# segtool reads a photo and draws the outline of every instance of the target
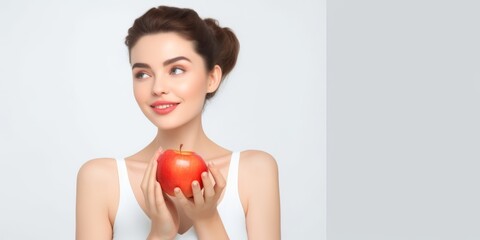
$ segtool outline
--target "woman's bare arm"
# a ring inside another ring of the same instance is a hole
[[[248,151],[243,154],[244,156],[240,164],[240,191],[246,193],[247,198],[246,221],[249,240],[262,239],[260,240],[280,239],[281,232],[280,227],[280,205],[278,173],[277,163],[273,157],[267,153],[259,151]]]
[[[110,159],[94,159],[84,164],[80,169],[78,173],[77,180],[76,209],[76,240],[108,239],[112,240],[112,224],[109,215],[109,200],[113,199],[111,195],[114,194],[114,190],[112,186],[116,186],[118,184],[113,184],[115,180],[115,171],[111,169],[116,169],[115,162]]]

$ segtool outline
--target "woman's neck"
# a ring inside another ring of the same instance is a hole
[[[187,124],[175,129],[171,129],[167,130],[159,129],[157,130],[157,134],[155,138],[152,142],[154,147],[157,148],[161,145],[163,149],[179,149],[180,144],[183,144],[183,149],[189,151],[197,151],[206,143],[210,142],[210,141],[204,132],[201,123],[193,125]]]
[[[158,129],[155,137],[150,144],[140,151],[135,156],[141,159],[148,160],[160,146],[165,150],[168,149],[179,149],[180,145],[183,144],[182,150],[193,151],[206,157],[211,154],[216,150],[223,149],[208,138],[205,133],[202,126],[201,118],[192,121],[177,128],[168,130]]]

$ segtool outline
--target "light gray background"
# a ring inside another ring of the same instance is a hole
[[[31,1],[2,1],[0,9],[0,189],[1,193],[0,216],[0,239],[72,239],[74,234],[75,190],[76,173],[83,163],[91,158],[126,156],[139,150],[154,137],[156,130],[138,108],[132,94],[130,72],[124,38],[134,19],[151,7],[161,4],[154,1],[98,1],[92,2],[53,0]],[[241,41],[241,50],[237,67],[224,84],[220,92],[207,107],[205,113],[205,127],[208,134],[216,141],[233,150],[262,149],[277,157],[280,173],[283,239],[325,239],[326,90],[325,1],[237,1],[233,3],[225,1],[193,1],[165,1],[161,3],[195,8],[201,16],[218,18],[221,24],[233,28]]]
[[[476,1],[457,0],[449,1],[406,0],[401,1],[344,0],[327,2],[327,97],[327,160],[327,240],[367,239],[372,240],[451,240],[480,239],[480,109],[480,4]]]

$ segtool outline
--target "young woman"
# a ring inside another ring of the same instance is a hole
[[[208,139],[202,127],[202,112],[206,100],[214,95],[222,81],[235,65],[239,49],[239,43],[233,32],[227,28],[221,28],[214,19],[201,20],[194,10],[162,6],[151,9],[135,21],[126,38],[132,70],[134,96],[142,112],[158,128],[156,136],[146,147],[129,157],[116,159],[101,158],[88,161],[79,170],[77,184],[76,235],[77,240],[117,239],[280,239],[280,207],[277,165],[273,157],[262,151],[252,150],[233,152]],[[177,188],[173,196],[162,193],[162,187],[156,180],[157,159],[163,149],[178,149],[180,144],[203,157],[208,164],[208,171],[202,174],[203,190],[199,186],[199,181],[192,182],[193,198],[188,198]]]

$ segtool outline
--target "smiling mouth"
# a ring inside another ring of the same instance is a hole
[[[162,103],[164,104],[151,105],[152,108],[154,112],[158,113],[156,114],[164,115],[169,113],[173,111],[177,107],[179,103]]]
[[[173,105],[175,104],[166,104],[162,105],[152,106],[154,108],[161,109],[165,109],[171,107],[175,106]]]

